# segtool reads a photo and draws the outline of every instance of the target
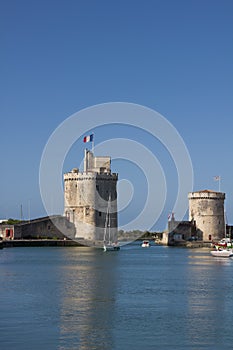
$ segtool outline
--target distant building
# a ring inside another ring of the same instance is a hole
[[[163,240],[166,239],[168,245],[181,245],[188,241],[201,241],[205,242],[220,241],[224,236],[232,237],[233,231],[233,227],[225,224],[224,205],[225,193],[208,190],[200,190],[202,191],[191,192],[188,194],[189,202],[189,221],[176,221],[173,213],[171,218],[168,222],[168,231],[165,235]]]
[[[214,241],[222,239],[225,235],[225,222],[224,207],[225,193],[217,192],[209,190],[201,190],[203,191],[192,192],[188,194],[189,202],[189,220],[194,221],[196,226],[197,234],[203,241]]]
[[[171,218],[168,222],[168,226],[167,243],[169,245],[177,245],[182,244],[186,241],[199,240],[199,238],[197,235],[195,224],[193,221],[177,221],[176,222],[175,217],[173,212]]]
[[[107,207],[109,201],[110,208],[111,236],[117,241],[117,187],[118,174],[114,173],[111,173],[111,157],[95,157],[92,152],[86,149],[85,151],[84,164],[84,171],[80,172],[76,167],[70,172],[64,174],[64,214],[67,219],[74,224],[76,231],[75,240],[83,240],[87,241],[91,244],[97,244],[103,241]]]
[[[2,240],[8,239],[10,240],[14,238],[14,225],[10,225],[5,222],[7,220],[5,220],[1,223],[0,224],[0,239],[4,239]]]

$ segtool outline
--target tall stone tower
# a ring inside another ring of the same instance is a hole
[[[64,174],[64,215],[75,225],[76,231],[75,239],[89,245],[101,245],[103,242],[106,222],[107,208],[109,208],[111,238],[113,241],[117,241],[117,228],[118,224],[117,215],[117,187],[118,174],[114,173],[111,173],[111,157],[94,157],[93,153],[86,149],[84,159],[84,171],[80,172],[76,167],[70,172]]]
[[[218,192],[207,190],[201,190],[203,191],[192,192],[188,194],[189,202],[189,220],[195,221],[197,230],[199,235],[205,241],[218,240],[222,239],[225,235],[225,222],[224,207],[225,193]]]

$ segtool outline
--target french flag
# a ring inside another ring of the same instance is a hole
[[[94,134],[93,134],[86,136],[83,138],[83,142],[86,142],[84,143],[88,142],[92,142],[94,138]]]

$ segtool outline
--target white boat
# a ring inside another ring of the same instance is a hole
[[[233,252],[231,239],[226,237],[226,215],[224,215],[224,220],[225,218],[224,224],[225,238],[224,238],[218,242],[212,242],[212,247],[213,245],[215,249],[210,251],[211,255],[215,257],[222,257],[224,258],[233,257]]]
[[[210,252],[212,256],[217,257],[222,257],[224,258],[233,257],[233,250],[231,249],[227,249],[219,248],[215,250],[211,250]]]
[[[108,205],[107,208],[105,224],[104,233],[104,240],[103,247],[104,251],[115,251],[120,250],[120,246],[119,246],[118,242],[112,242],[111,233],[111,217],[110,210],[111,200],[111,196],[109,195]]]
[[[148,240],[144,240],[141,245],[141,247],[145,248],[146,246],[146,248],[149,247],[150,247],[150,242]]]
[[[112,243],[108,244],[104,244],[103,248],[105,252],[106,251],[115,251],[120,250],[120,245],[119,247],[118,243]]]

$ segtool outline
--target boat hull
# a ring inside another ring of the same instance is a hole
[[[142,242],[141,247],[146,248],[150,247],[150,245],[149,241],[143,241],[143,244]]]
[[[210,251],[211,255],[215,257],[222,257],[224,258],[233,257],[233,251],[231,250],[212,250],[214,251]]]
[[[120,246],[116,245],[104,245],[103,249],[105,250],[103,251],[116,251],[120,250]]]

